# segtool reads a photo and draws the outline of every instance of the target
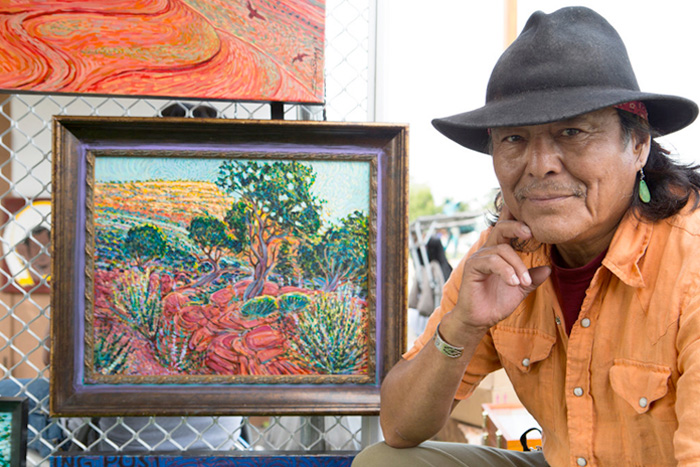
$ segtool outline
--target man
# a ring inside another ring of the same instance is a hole
[[[466,147],[491,154],[502,195],[500,217],[456,268],[445,287],[442,300],[416,344],[390,372],[382,386],[381,422],[385,441],[359,454],[354,465],[551,465],[555,466],[632,465],[700,465],[700,209],[700,177],[694,168],[677,165],[652,138],[684,128],[696,118],[699,108],[692,102],[679,97],[640,92],[621,37],[603,17],[588,9],[574,6],[550,14],[534,13],[515,42],[503,53],[490,78],[485,107],[432,122],[440,132]],[[543,452],[520,453],[477,446],[426,442],[443,426],[456,402],[469,396],[486,374],[504,367],[520,399],[543,429]]]

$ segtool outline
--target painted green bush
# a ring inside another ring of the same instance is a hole
[[[274,297],[268,296],[260,296],[249,300],[241,307],[240,311],[243,316],[249,318],[258,318],[265,317],[278,310],[277,302]]]
[[[364,357],[366,355],[362,309],[355,301],[334,293],[322,293],[316,295],[312,306],[307,310],[288,317],[296,335],[295,339],[290,340],[290,345],[310,368],[322,374],[352,374],[360,372],[366,364]]]
[[[308,307],[311,302],[311,300],[306,294],[295,292],[284,294],[278,297],[277,302],[279,310],[284,313],[297,312],[302,311]]]
[[[124,240],[124,249],[128,256],[134,258],[138,267],[144,269],[151,260],[163,257],[167,251],[167,240],[166,236],[161,228],[151,224],[148,223],[130,228]]]
[[[114,311],[127,324],[150,341],[154,341],[161,325],[163,305],[160,295],[159,284],[158,280],[152,280],[150,268],[144,271],[134,270],[127,271],[121,276],[121,281],[114,295],[115,307]]]
[[[120,333],[115,337],[114,335],[100,336],[96,339],[94,353],[94,367],[98,373],[105,374],[120,374],[125,370],[127,358],[131,350],[128,339],[125,339],[125,333]]]

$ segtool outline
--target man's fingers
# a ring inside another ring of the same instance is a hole
[[[475,271],[486,276],[494,274],[498,276],[507,284],[513,286],[522,286],[527,287],[531,285],[533,281],[528,269],[514,250],[508,245],[502,244],[493,247],[481,250],[472,256],[471,262]]]
[[[486,243],[489,246],[503,244],[510,244],[512,239],[518,239],[524,241],[526,241],[532,238],[532,233],[526,225],[517,221],[507,220],[509,221],[499,221],[494,227]]]
[[[486,245],[492,245],[504,243],[512,244],[524,244],[533,238],[530,228],[524,223],[516,219],[512,214],[508,207],[504,202],[501,207],[499,218],[488,239]]]
[[[552,269],[548,266],[539,266],[529,270],[530,276],[532,279],[532,285],[531,283],[533,289],[544,283],[546,279],[550,276]]]

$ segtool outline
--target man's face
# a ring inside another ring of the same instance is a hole
[[[636,174],[646,161],[650,140],[625,142],[616,110],[611,107],[567,120],[548,124],[508,128],[496,128],[492,130],[494,168],[501,187],[505,203],[514,217],[528,225],[537,241],[556,245],[561,249],[588,250],[597,254],[607,246],[619,222],[629,207],[633,194]]]

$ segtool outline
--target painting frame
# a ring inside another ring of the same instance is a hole
[[[26,463],[27,437],[28,405],[28,399],[23,397],[0,397],[0,412],[3,416],[3,421],[5,416],[10,415],[9,452],[9,467],[24,467]]]
[[[53,416],[164,415],[244,415],[333,414],[377,415],[379,411],[379,386],[389,370],[400,358],[406,346],[407,220],[407,126],[401,124],[165,118],[55,116],[53,122],[52,273],[52,367],[62,369],[51,373],[50,411]],[[367,371],[356,374],[312,374],[307,376],[271,374],[232,375],[228,373],[174,377],[157,374],[125,374],[117,379],[103,378],[93,365],[95,352],[95,278],[96,273],[95,224],[101,220],[95,213],[95,162],[109,162],[109,158],[152,158],[168,166],[192,159],[233,161],[257,159],[262,164],[301,163],[313,166],[317,159],[335,167],[344,160],[370,167],[366,183],[371,210],[368,217],[369,241],[367,260],[366,333]]]

